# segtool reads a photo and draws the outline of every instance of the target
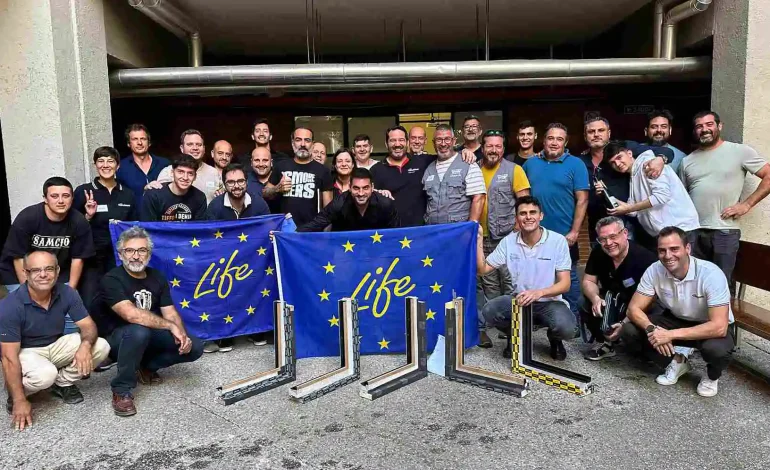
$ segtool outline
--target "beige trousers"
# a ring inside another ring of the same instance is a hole
[[[62,387],[68,387],[81,378],[76,366],[72,365],[75,355],[81,343],[80,333],[72,333],[61,337],[56,342],[44,347],[21,348],[19,356],[21,366],[23,387],[27,396],[48,388],[55,384]],[[109,344],[104,338],[98,338],[92,349],[92,358],[94,366],[98,366],[108,355],[110,350]]]

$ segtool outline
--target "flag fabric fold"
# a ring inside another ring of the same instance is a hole
[[[444,333],[444,304],[455,296],[464,298],[467,311],[465,318],[465,347],[471,347],[478,343],[478,331],[476,305],[476,250],[477,222],[372,231],[304,233],[276,233],[275,240],[277,251],[280,288],[283,300],[295,306],[295,333],[298,358],[339,355],[337,300],[350,296],[358,302],[359,326],[362,354],[401,353],[405,351],[405,296],[415,296],[426,302],[428,349],[433,349],[439,335]]]
[[[183,223],[155,222],[128,222],[114,221],[109,225],[114,247],[122,232],[135,225],[143,227],[151,236],[154,246],[149,265],[163,272],[168,280],[174,304],[189,332],[205,341],[256,333],[271,330],[273,326],[272,304],[278,297],[277,275],[273,247],[269,239],[269,231],[294,230],[294,223],[282,215],[270,215],[230,221],[202,221]]]

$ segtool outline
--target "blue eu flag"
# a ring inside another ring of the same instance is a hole
[[[404,296],[415,296],[426,302],[428,345],[430,351],[435,345],[438,335],[444,333],[444,304],[455,295],[466,299],[469,310],[465,317],[466,348],[478,343],[478,331],[475,304],[476,268],[475,264],[477,223],[465,223],[373,231],[309,233],[276,233],[276,242],[282,299],[295,306],[295,333],[298,358],[339,355],[337,300],[352,296],[358,303],[362,354],[405,352],[405,323]]]
[[[110,225],[111,236],[115,247],[120,233],[134,225],[140,225],[148,231],[154,244],[150,266],[163,272],[168,279],[174,304],[189,332],[202,339],[212,340],[272,330],[272,302],[278,298],[277,275],[273,250],[268,235],[270,231],[293,230],[294,224],[281,214],[229,221],[176,223],[162,222],[118,222]]]

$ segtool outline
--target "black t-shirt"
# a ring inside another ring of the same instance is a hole
[[[147,267],[145,271],[146,275],[145,279],[138,279],[128,274],[123,266],[119,266],[109,271],[102,279],[100,283],[99,299],[97,311],[92,313],[99,330],[100,336],[107,336],[116,328],[128,324],[125,320],[112,310],[113,306],[123,301],[128,300],[138,308],[149,311],[161,317],[161,307],[171,306],[173,304],[168,283],[163,273],[153,268]]]
[[[622,263],[616,269],[610,256],[605,253],[600,246],[595,247],[591,252],[585,268],[585,274],[596,276],[600,286],[600,291],[603,296],[608,290],[617,293],[621,293],[620,299],[625,302],[630,301],[642,276],[648,267],[658,260],[656,254],[629,240],[629,251]]]
[[[296,226],[300,226],[312,221],[322,206],[322,192],[333,190],[333,182],[331,174],[328,168],[321,164],[312,160],[305,164],[300,164],[292,160],[284,160],[274,163],[273,170],[268,181],[273,185],[277,186],[284,175],[292,181],[292,190],[278,196],[280,203],[280,213],[291,213]]]
[[[523,167],[524,163],[530,158],[536,157],[536,154],[534,154],[528,158],[524,158],[522,157],[517,153],[513,153],[505,156],[504,158],[507,160],[517,164]]]
[[[422,179],[425,171],[431,162],[437,159],[435,155],[422,154],[408,157],[408,161],[400,167],[391,165],[385,160],[371,168],[375,189],[390,191],[395,201],[397,212],[400,218],[402,227],[419,226],[424,224],[424,218],[427,200],[423,187]]]
[[[166,183],[163,188],[147,190],[144,195],[140,216],[140,221],[165,221],[186,222],[206,219],[207,200],[205,194],[197,188],[191,186],[186,194],[180,196],[173,193],[169,187],[171,183]]]
[[[132,190],[120,184],[114,187],[111,192],[99,182],[97,177],[93,182],[80,185],[75,189],[73,199],[73,208],[85,215],[86,191],[92,192],[97,205],[97,210],[90,222],[96,251],[101,255],[112,254],[112,244],[109,229],[109,220],[134,221],[139,217],[135,205],[135,197]]]
[[[91,228],[83,215],[76,211],[71,209],[65,218],[59,222],[53,222],[46,216],[44,203],[39,203],[28,207],[22,210],[15,219],[10,230],[0,258],[0,284],[19,284],[13,265],[13,261],[24,257],[27,253],[38,250],[48,251],[56,255],[60,268],[59,283],[69,282],[71,259],[87,259],[95,254]]]

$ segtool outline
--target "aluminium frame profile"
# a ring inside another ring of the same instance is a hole
[[[274,323],[274,337],[275,367],[266,371],[260,372],[252,376],[223,385],[217,389],[225,405],[229,405],[296,380],[296,364],[294,327],[293,323],[294,317],[294,307],[280,300],[276,300],[273,305]]]
[[[338,302],[340,353],[340,367],[332,371],[326,373],[290,388],[289,393],[293,400],[303,403],[313,400],[360,379],[360,343],[357,302],[350,298],[342,298]]]
[[[406,364],[377,376],[362,382],[359,393],[361,397],[371,400],[376,399],[417,381],[427,376],[426,327],[426,317],[425,302],[420,301],[414,296],[407,296],[405,300],[406,350]]]
[[[532,352],[532,338],[533,310],[531,305],[525,307],[519,306],[514,298],[512,302],[511,329],[512,365],[512,372],[526,377],[549,386],[581,396],[585,396],[593,392],[594,388],[591,377],[552,365],[534,360]]]
[[[520,397],[525,397],[529,390],[529,380],[520,376],[500,373],[464,364],[464,301],[463,297],[457,297],[445,304],[445,331],[446,337],[445,348],[445,376],[450,380],[472,385],[497,392]]]

